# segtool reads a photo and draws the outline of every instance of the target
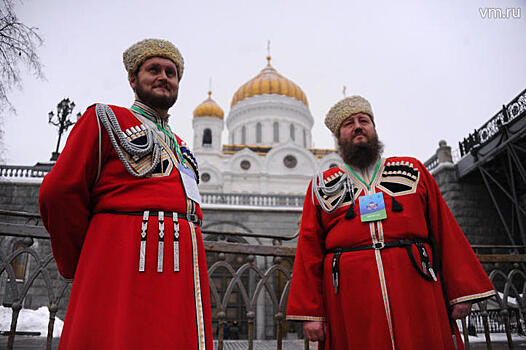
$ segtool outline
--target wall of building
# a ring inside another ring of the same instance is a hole
[[[468,178],[459,181],[455,167],[451,164],[446,164],[438,167],[433,173],[438,185],[445,200],[458,222],[461,228],[471,244],[510,244],[502,227],[502,225],[486,188],[479,174],[474,174]]]
[[[259,233],[261,234],[287,236],[294,235],[298,229],[298,225],[301,215],[301,209],[288,210],[284,209],[282,211],[274,210],[271,208],[254,210],[243,208],[206,209],[208,208],[203,209],[203,231],[242,232]]]
[[[38,213],[38,194],[40,186],[40,182],[0,182],[0,210],[21,211],[32,213]],[[50,280],[47,284],[41,273],[38,278],[36,278],[23,302],[23,307],[28,308],[35,309],[41,306],[48,306],[50,302],[49,293],[50,289],[55,296],[59,294],[64,283],[59,275],[58,270],[53,260],[46,268],[49,275]],[[32,239],[2,236],[0,232],[0,249],[8,254],[14,251],[18,242],[22,241],[37,252],[41,261],[45,261],[47,257],[52,254],[51,247],[49,240],[43,239]],[[3,273],[0,280],[0,300],[4,306],[9,306],[12,301],[12,295],[7,287],[7,275]],[[5,216],[0,216],[0,221],[13,223],[34,224],[38,224],[39,220],[21,217],[17,218]],[[34,256],[29,256],[26,274],[26,279],[36,271],[38,265]],[[59,306],[59,310],[57,316],[63,320],[69,298],[69,287],[64,298]],[[17,283],[20,291],[23,283]]]
[[[38,192],[40,187],[40,183],[16,182],[4,182],[0,180],[0,208],[17,211],[23,211],[35,213],[38,213]]]

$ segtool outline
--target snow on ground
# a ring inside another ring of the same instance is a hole
[[[507,338],[506,333],[490,333],[490,338],[492,342],[506,342]],[[469,336],[469,343],[482,343],[486,342],[484,333],[478,333],[477,336]],[[526,341],[526,336],[522,336],[516,333],[511,334],[513,341]],[[462,325],[460,320],[456,320],[456,322],[460,332],[462,340],[464,339],[463,336]]]
[[[42,336],[47,336],[49,320],[49,309],[45,305],[36,310],[26,309],[21,310],[18,318],[17,327],[17,331],[25,331],[40,332]],[[0,331],[9,331],[10,329],[12,317],[12,309],[0,306]],[[57,317],[55,317],[53,337],[60,337],[64,322]]]
[[[40,332],[43,337],[47,336],[47,331],[49,320],[49,311],[47,307],[43,306],[36,310],[22,309],[20,312],[17,325],[17,331],[27,331]],[[12,309],[0,306],[0,331],[9,331],[10,329],[12,314]],[[63,321],[56,317],[54,327],[53,337],[60,337],[63,326]],[[490,334],[492,342],[506,342],[507,338],[505,333],[492,333]],[[485,338],[484,334],[480,334],[477,336],[469,336],[470,343],[474,343],[485,342]],[[512,334],[512,338],[514,341],[519,340],[526,340],[526,336],[520,336],[516,334]]]
[[[490,337],[492,342],[505,342],[507,341],[507,337],[505,333],[490,333]],[[477,336],[469,336],[469,342],[472,343],[479,343],[479,342],[483,343],[486,341],[485,338],[484,334],[480,334]],[[521,336],[517,334],[512,334],[512,340],[515,341],[521,340],[522,341],[526,340],[526,336]]]
[[[509,296],[508,297],[507,301],[509,306],[514,307],[518,307],[518,303],[516,298]],[[500,292],[498,292],[499,296],[501,300],[504,300],[504,294]],[[523,298],[523,294],[521,294],[518,296],[522,299]]]

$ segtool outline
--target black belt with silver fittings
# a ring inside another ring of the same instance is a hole
[[[332,280],[334,289],[336,294],[338,293],[339,285],[339,261],[342,253],[369,250],[381,250],[391,248],[406,248],[408,254],[413,266],[414,266],[421,276],[430,281],[437,281],[436,274],[429,258],[425,244],[430,245],[430,241],[423,239],[402,239],[397,241],[379,242],[373,244],[347,248],[337,248],[326,251],[328,253],[333,253],[332,264]],[[418,264],[414,256],[411,248],[414,244],[417,248],[420,257],[421,267]]]
[[[120,211],[106,210],[98,213],[103,213],[123,215],[142,216],[142,222],[140,236],[139,267],[138,272],[145,272],[146,266],[146,248],[148,224],[149,218],[152,216],[158,217],[159,232],[158,236],[157,263],[157,272],[162,274],[164,267],[164,258],[165,217],[171,217],[173,220],[174,231],[173,248],[174,261],[173,262],[173,272],[180,272],[179,249],[179,219],[184,219],[198,226],[201,226],[201,221],[196,214],[183,214],[175,212],[165,211],[151,211],[147,210],[142,212],[136,211]]]
[[[183,214],[169,211],[163,211],[165,217],[173,217],[173,214],[175,213],[179,219],[184,219],[188,221],[193,223],[198,226],[201,226],[202,222],[196,214]],[[139,216],[143,216],[144,211],[120,211],[108,210],[104,210],[97,213],[104,213],[124,215]],[[158,216],[160,211],[149,211],[149,216]]]

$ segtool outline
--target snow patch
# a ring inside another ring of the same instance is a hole
[[[512,307],[516,307],[516,309],[519,305],[516,298],[509,296],[508,295],[507,301],[508,305]],[[500,292],[498,292],[499,296],[501,300],[504,300],[504,294]],[[523,298],[523,294],[520,294],[519,297],[521,299]]]
[[[24,309],[20,311],[17,323],[16,331],[25,331],[40,332],[40,336],[47,336],[50,313],[48,307],[43,306],[36,310]],[[12,309],[0,306],[0,331],[10,331],[12,316]],[[55,317],[53,337],[60,337],[63,327],[64,322],[57,317]]]
[[[507,337],[505,333],[490,333],[490,338],[492,342],[496,342],[503,343],[507,341]],[[469,339],[470,343],[483,343],[487,340],[485,340],[485,334],[481,334],[477,336],[469,336]],[[526,340],[525,336],[518,335],[516,334],[512,334],[512,339],[514,342],[519,340],[523,341]]]

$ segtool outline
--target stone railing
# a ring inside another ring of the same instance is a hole
[[[424,166],[430,171],[434,170],[437,167],[439,163],[438,158],[436,154],[432,155],[427,161],[424,162]]]
[[[5,165],[0,165],[0,177],[11,178],[42,178],[51,170],[52,164],[48,164],[38,163],[37,165],[31,166]]]
[[[248,350],[254,349],[256,328],[259,313],[271,314],[273,319],[275,349],[281,350],[286,343],[288,348],[309,349],[308,341],[302,341],[302,329],[298,323],[293,326],[285,321],[286,307],[292,267],[295,252],[295,248],[279,245],[284,241],[295,239],[298,235],[284,236],[257,235],[264,238],[271,238],[275,245],[251,245],[233,242],[241,236],[257,234],[214,232],[203,232],[206,237],[205,246],[209,263],[209,272],[215,341],[218,350],[226,349],[229,341],[225,340],[227,326],[232,337],[233,329],[228,315],[233,293],[237,293],[238,310],[242,310],[237,332]],[[22,332],[17,332],[17,323],[24,301],[34,291],[36,279],[43,281],[47,306],[49,311],[48,337],[38,343],[33,340],[31,348],[52,349],[54,324],[57,312],[65,307],[66,297],[70,283],[57,276],[55,262],[51,253],[45,253],[35,247],[49,241],[48,234],[41,225],[38,214],[0,211],[0,277],[4,279],[6,288],[0,290],[4,305],[12,309],[11,329],[2,335],[7,337],[7,350],[13,349],[16,337]],[[489,278],[501,293],[474,306],[474,311],[466,318],[461,320],[465,345],[467,350],[474,348],[468,335],[478,332],[484,334],[485,349],[490,349],[498,343],[492,340],[492,331],[505,334],[505,341],[500,343],[499,348],[513,349],[518,333],[523,335],[526,310],[526,297],[523,293],[526,283],[526,276],[523,265],[526,261],[526,246],[473,246],[481,262],[489,272]],[[23,280],[17,279],[17,272],[14,262],[25,256],[31,259],[31,267]],[[10,239],[24,242],[17,250],[7,250],[5,242]],[[294,327],[295,341],[284,340],[287,327]],[[261,307],[261,299],[267,299],[266,309]],[[219,289],[216,282],[218,278],[225,282]],[[270,259],[270,263],[262,264],[261,260]],[[0,344],[5,344],[5,339],[0,339]]]
[[[430,172],[437,168],[441,163],[453,163],[453,159],[451,149],[443,139],[439,143],[439,147],[434,155],[424,162],[424,165]]]
[[[202,205],[219,205],[238,206],[273,207],[287,207],[300,208],[303,206],[304,196],[285,195],[257,194],[233,193],[201,193],[202,201]]]

